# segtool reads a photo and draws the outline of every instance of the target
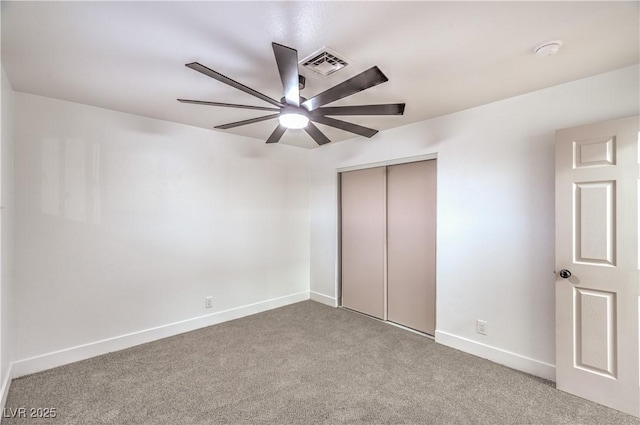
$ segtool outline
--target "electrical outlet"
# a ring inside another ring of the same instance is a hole
[[[207,296],[209,297],[205,297],[205,308],[212,308],[213,306],[213,297],[211,296]]]
[[[488,327],[487,321],[477,319],[476,329],[477,333],[484,335],[487,335]]]

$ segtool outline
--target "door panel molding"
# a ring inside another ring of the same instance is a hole
[[[606,181],[578,182],[574,183],[574,239],[573,244],[574,262],[578,263],[605,266],[616,266],[615,254],[616,244],[615,218],[616,202],[616,183],[613,179]]]
[[[589,372],[613,379],[617,379],[617,370],[616,366],[617,354],[616,333],[617,329],[616,322],[617,312],[616,293],[574,287],[574,344],[575,366]],[[600,343],[605,340],[605,344]]]
[[[578,168],[600,166],[604,166],[615,165],[615,154],[616,136],[609,136],[590,140],[579,140],[573,142],[574,150],[574,169]]]

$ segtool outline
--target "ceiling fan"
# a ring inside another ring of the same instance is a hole
[[[279,101],[271,98],[223,75],[197,62],[185,64],[190,68],[269,103],[275,107],[266,107],[183,99],[176,99],[180,102],[195,104],[278,112],[269,115],[216,126],[219,129],[228,129],[277,118],[280,122],[265,143],[277,143],[288,128],[302,128],[320,145],[331,142],[313,122],[319,123],[370,138],[379,131],[370,128],[329,117],[329,116],[370,115],[403,115],[405,103],[349,106],[323,107],[325,105],[387,81],[387,77],[375,66],[317,95],[307,99],[300,96],[300,90],[303,86],[304,77],[299,75],[297,50],[277,43],[272,43],[274,54],[284,91],[284,97]]]

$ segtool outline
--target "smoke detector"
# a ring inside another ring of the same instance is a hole
[[[323,76],[328,76],[345,67],[349,64],[348,60],[343,56],[332,49],[325,46],[306,57],[299,62],[303,67]]]
[[[537,46],[534,50],[534,52],[537,56],[544,57],[553,55],[557,53],[563,42],[559,40],[554,40],[556,41],[551,41],[543,43]]]

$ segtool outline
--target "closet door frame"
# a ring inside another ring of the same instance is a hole
[[[342,307],[342,249],[341,242],[342,238],[341,201],[342,197],[341,188],[341,174],[344,172],[397,165],[432,160],[437,160],[439,154],[435,153],[407,157],[377,162],[360,164],[338,168],[336,172],[337,177],[336,181],[337,187],[337,208],[336,212],[337,222],[337,231],[336,238],[337,248],[335,289],[336,291],[336,302],[338,307]],[[387,298],[386,294],[387,288],[386,239],[385,241],[385,261],[384,268],[385,272],[384,281],[385,294],[384,301],[384,321],[393,325],[401,327],[423,335],[428,335],[403,326],[387,321]],[[436,209],[436,223],[437,221],[438,213]],[[437,294],[436,296],[436,313],[437,311]],[[437,227],[436,229],[436,239],[437,237]],[[437,320],[436,322],[436,330],[437,328]]]

